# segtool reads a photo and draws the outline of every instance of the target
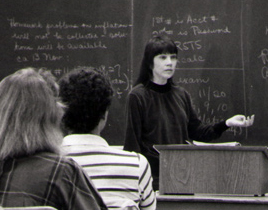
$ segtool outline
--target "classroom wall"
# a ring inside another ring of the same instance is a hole
[[[0,74],[0,79],[21,68],[29,66],[38,67],[46,67],[52,70],[53,74],[59,78],[74,67],[83,65],[97,67],[110,76],[115,90],[115,96],[110,110],[108,122],[103,134],[110,144],[122,145],[125,125],[124,116],[126,97],[138,75],[140,63],[143,55],[145,44],[152,35],[164,33],[169,34],[178,46],[179,56],[175,80],[177,84],[186,88],[191,94],[200,119],[207,123],[214,123],[237,114],[255,115],[255,125],[247,129],[243,128],[231,129],[215,142],[238,141],[245,145],[268,145],[268,97],[267,91],[268,85],[268,49],[268,14],[266,10],[268,2],[264,0],[186,0],[172,0],[168,2],[160,0],[84,0],[68,1],[58,0],[36,1],[10,0],[0,2],[0,41],[1,45]]]

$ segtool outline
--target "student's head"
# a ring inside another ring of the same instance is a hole
[[[110,83],[109,79],[101,72],[97,70],[90,67],[78,67],[61,78],[59,82],[60,90],[60,97],[63,102],[67,107],[62,121],[64,127],[69,133],[78,134],[82,134],[91,133],[99,125],[100,121],[106,120],[108,109],[111,104],[113,94],[113,90]],[[105,122],[103,126],[104,128]]]
[[[18,71],[4,78],[0,84],[0,117],[1,121],[0,126],[0,159],[2,160],[9,157],[31,155],[37,152],[45,151],[59,153],[59,146],[62,140],[62,134],[60,130],[60,124],[63,113],[63,109],[59,104],[51,88],[43,77],[39,74],[37,69],[27,68]],[[52,82],[52,75],[49,81]]]
[[[160,54],[178,54],[178,50],[176,45],[175,44],[170,38],[165,35],[160,35],[162,36],[155,36],[150,39],[146,45],[143,58],[141,65],[140,72],[139,76],[135,84],[143,83],[145,84],[150,80],[152,79],[153,73],[152,71],[154,66],[154,57]]]

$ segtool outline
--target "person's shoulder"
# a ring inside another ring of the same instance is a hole
[[[132,152],[124,150],[120,148],[121,149],[111,146],[109,146],[108,149],[109,152],[113,154],[122,156],[123,157],[129,157],[138,158],[138,154],[136,152]]]
[[[146,90],[144,85],[140,83],[140,84],[137,85],[133,87],[129,93],[131,95],[136,95],[143,94]]]
[[[146,157],[140,153],[136,153],[138,157],[139,167],[143,175],[144,173],[148,174],[148,178],[152,177],[151,176],[151,168],[149,163]]]
[[[40,158],[44,162],[50,163],[58,166],[72,168],[79,168],[78,164],[72,159],[65,156],[66,155],[61,155],[53,153],[47,152],[43,152],[36,155],[36,157]]]
[[[147,101],[147,99],[151,99],[150,98],[152,94],[152,93],[151,89],[147,87],[143,84],[139,84],[135,86],[134,86],[130,92],[129,91],[128,97],[131,99],[137,99],[141,101]]]
[[[124,154],[131,157],[136,157],[136,158],[139,163],[140,164],[145,165],[149,164],[147,159],[143,154],[132,151],[129,151],[121,150],[122,154]]]
[[[146,164],[144,165],[149,164],[147,159],[144,155],[140,153],[135,153],[138,155],[139,161],[141,164]]]
[[[128,94],[128,101],[143,101],[144,98],[146,98],[147,92],[147,91],[143,84],[139,84],[135,86],[130,90],[130,92]]]
[[[174,91],[187,92],[187,90],[183,87],[177,84],[173,84],[172,87],[172,88]]]
[[[42,152],[35,154],[34,157],[41,159],[45,161],[52,162],[60,162],[62,157],[61,155],[50,152]]]
[[[172,90],[177,93],[183,96],[189,97],[190,95],[188,91],[183,87],[179,85],[174,84],[173,86],[172,84]]]
[[[142,155],[133,151],[127,151],[122,149],[118,149],[111,146],[108,147],[110,148],[106,151],[113,157],[111,158],[116,157],[117,161],[119,161],[119,160],[123,163],[127,165],[129,164],[131,165],[135,165],[139,168],[141,167],[145,167],[148,162],[146,158]]]

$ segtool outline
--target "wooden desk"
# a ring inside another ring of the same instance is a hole
[[[198,195],[157,195],[157,210],[268,210],[268,197],[266,196],[261,197],[247,196],[241,195],[243,196],[231,196],[213,195],[209,195],[202,194]]]

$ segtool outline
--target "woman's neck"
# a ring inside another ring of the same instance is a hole
[[[167,81],[169,80],[165,79],[158,79],[152,78],[152,82],[159,85],[163,85],[167,84]]]
[[[162,85],[154,83],[153,81],[149,81],[149,83],[147,85],[148,88],[155,91],[161,93],[163,93],[167,92],[171,90],[171,86],[172,86],[170,82],[166,82],[168,83]]]

